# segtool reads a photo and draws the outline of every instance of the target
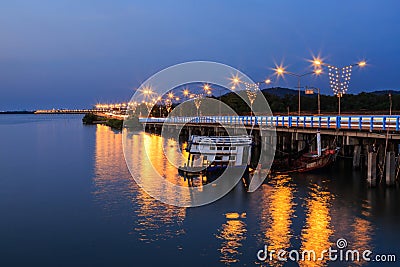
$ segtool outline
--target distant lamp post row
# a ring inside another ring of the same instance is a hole
[[[292,76],[297,77],[298,83],[297,85],[298,89],[298,114],[300,117],[301,113],[301,78],[305,76],[307,76],[313,74],[318,76],[319,75],[322,73],[322,69],[320,68],[315,68],[314,71],[301,74],[299,74],[287,71],[283,66],[278,66],[273,70],[275,70],[275,74],[278,76],[282,76],[282,77],[287,74],[288,75]]]
[[[330,86],[333,91],[334,95],[338,96],[338,115],[342,114],[341,113],[341,99],[343,95],[347,92],[350,83],[353,67],[356,66],[363,68],[367,65],[366,61],[361,61],[357,63],[348,65],[343,67],[339,67],[324,63],[320,58],[314,58],[312,61],[313,65],[318,69],[322,70],[322,67],[327,67],[328,69],[329,78]]]
[[[288,71],[281,65],[274,68],[275,73],[274,74],[279,77],[283,77],[287,75],[293,76],[297,78],[298,97],[298,115],[301,116],[301,79],[306,76],[311,75],[320,76],[323,72],[323,68],[326,67],[328,71],[330,86],[334,93],[338,98],[338,113],[340,116],[341,110],[341,98],[347,91],[349,87],[352,71],[354,66],[363,67],[367,65],[366,61],[361,61],[355,64],[351,64],[340,68],[326,63],[319,57],[309,61],[314,65],[314,70],[306,73],[296,73]],[[261,82],[250,83],[242,82],[237,74],[236,76],[231,77],[231,89],[234,90],[241,84],[245,85],[245,90],[250,103],[251,114],[253,114],[252,107],[257,95],[260,86],[265,83],[267,85],[271,84],[272,80],[268,78]],[[183,98],[193,99],[197,110],[197,115],[200,116],[199,111],[201,103],[205,95],[211,96],[213,90],[209,84],[203,84],[203,93],[197,94],[193,94],[187,88],[182,91]],[[156,93],[149,87],[142,88],[143,102],[146,105],[150,113],[152,105],[162,101],[161,97],[157,97]],[[164,102],[169,114],[171,110],[173,101],[179,101],[180,98],[174,96],[173,92],[169,92]],[[320,102],[320,92],[319,88],[305,87],[305,94],[311,94],[318,93],[318,114],[320,115],[321,111]],[[219,94],[219,113],[221,113],[221,91]],[[161,106],[160,108],[160,116],[161,114]]]

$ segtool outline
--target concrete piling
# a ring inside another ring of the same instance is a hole
[[[390,151],[391,152],[387,152],[386,159],[386,185],[388,185],[390,186],[394,184],[395,180],[395,169],[396,171],[395,164],[395,156],[394,152]]]
[[[369,152],[368,155],[368,162],[367,175],[367,179],[369,186],[374,186],[376,185],[377,165],[377,153],[375,152]]]
[[[361,159],[361,147],[360,145],[356,145],[354,146],[353,159],[353,168],[358,169],[360,167]]]

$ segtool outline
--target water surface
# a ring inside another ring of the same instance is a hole
[[[122,149],[122,134],[103,125],[91,126],[82,126],[80,115],[1,115],[0,120],[0,247],[0,266],[231,266],[283,266],[279,261],[258,262],[256,254],[265,244],[274,249],[312,249],[318,252],[335,243],[338,238],[346,238],[351,249],[369,249],[377,253],[393,253],[400,255],[399,241],[400,237],[400,196],[398,188],[368,188],[361,173],[352,170],[350,165],[342,162],[324,173],[287,176],[279,176],[266,182],[254,193],[247,193],[243,184],[239,183],[228,195],[216,202],[199,208],[176,208],[155,200],[137,186],[126,166]],[[183,185],[187,184],[159,151],[163,143],[170,147],[171,157],[180,157],[177,143],[154,135],[139,132],[130,136],[137,147],[137,157],[143,153],[143,142],[150,144],[152,156],[167,180]],[[149,166],[139,166],[133,170],[133,175],[145,176]],[[300,266],[325,266],[327,262],[301,262]],[[331,263],[330,266],[353,266],[348,264]]]

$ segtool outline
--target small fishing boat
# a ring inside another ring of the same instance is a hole
[[[328,166],[333,163],[340,148],[330,149],[325,148],[321,150],[321,155],[318,155],[317,152],[311,152],[303,154],[300,158],[294,160],[286,159],[284,163],[282,160],[278,162],[274,162],[272,169],[272,173],[284,174],[298,172],[306,172],[324,168]]]
[[[332,148],[321,148],[321,139],[320,132],[317,132],[317,151],[307,152],[303,153],[297,157],[293,157],[289,156],[282,159],[276,160],[274,162],[271,169],[272,173],[283,174],[299,172],[306,172],[324,168],[328,166],[334,162],[339,151],[340,151],[340,147]]]
[[[179,173],[186,175],[197,175],[206,173],[222,171],[229,167],[238,167],[247,168],[250,163],[252,141],[252,137],[247,135],[237,136],[201,136],[194,135],[190,136],[186,150],[189,153],[187,161],[184,165],[179,167]]]

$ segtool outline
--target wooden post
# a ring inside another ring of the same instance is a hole
[[[305,142],[304,140],[304,136],[302,134],[296,133],[297,147],[297,151],[301,151],[304,147]]]
[[[361,147],[360,145],[356,145],[354,146],[353,159],[353,168],[358,169],[360,167],[361,157]]]
[[[282,150],[285,151],[286,151],[286,137],[284,136],[282,136]]]
[[[375,186],[376,184],[376,165],[377,153],[375,152],[369,152],[368,155],[368,161],[367,178],[368,184],[371,186]]]
[[[291,149],[292,151],[296,151],[296,137],[295,133],[291,133]]]
[[[301,151],[304,147],[304,145],[305,141],[301,140],[296,141],[298,142],[298,147],[297,151]]]
[[[388,185],[390,186],[394,184],[395,178],[395,157],[394,152],[390,151],[392,152],[387,152],[386,159],[386,185]]]
[[[321,137],[319,129],[317,132],[317,142],[316,140],[317,144],[317,148],[316,148],[318,156],[321,156],[322,151],[321,144]]]
[[[365,145],[364,150],[364,155],[368,155],[369,150],[370,146],[371,145]],[[363,167],[368,167],[368,156],[365,156],[364,159]]]

